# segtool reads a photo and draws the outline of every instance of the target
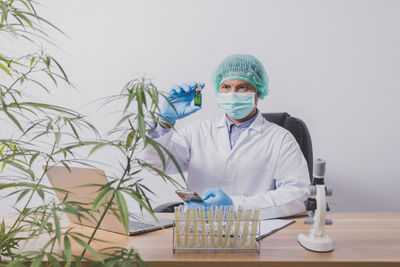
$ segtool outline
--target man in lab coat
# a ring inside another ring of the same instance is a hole
[[[297,142],[289,131],[264,119],[257,107],[257,101],[268,94],[268,78],[261,61],[250,55],[231,55],[221,62],[214,72],[212,79],[217,95],[219,107],[227,113],[222,117],[204,121],[196,121],[182,129],[175,131],[170,130],[170,125],[174,125],[177,120],[198,111],[202,107],[192,105],[196,88],[200,85],[195,82],[173,86],[169,93],[169,98],[175,109],[165,100],[162,106],[158,123],[149,133],[149,136],[166,147],[175,157],[183,171],[187,171],[188,190],[202,194],[204,202],[189,202],[188,205],[202,205],[206,207],[214,205],[232,205],[236,208],[251,209],[260,209],[260,219],[283,217],[296,214],[305,211],[303,202],[306,198],[309,179],[307,164]],[[156,151],[148,145],[143,154],[143,159],[161,169],[162,165]],[[173,173],[177,171],[172,161],[168,159],[165,173]]]

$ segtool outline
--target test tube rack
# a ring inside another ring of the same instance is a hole
[[[183,252],[196,253],[208,252],[215,253],[221,252],[226,253],[235,253],[239,252],[248,253],[260,253],[260,243],[258,237],[260,233],[259,210],[243,210],[241,209],[234,211],[231,206],[222,206],[209,208],[184,206],[175,207],[175,216],[173,232],[173,253]]]

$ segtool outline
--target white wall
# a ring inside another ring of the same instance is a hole
[[[398,74],[400,67],[400,2],[395,0],[334,0],[272,1],[192,0],[146,1],[52,0],[45,3],[41,13],[66,32],[70,39],[54,34],[53,39],[62,49],[52,48],[48,50],[59,58],[80,93],[67,89],[51,96],[52,101],[75,108],[86,114],[90,114],[93,121],[102,129],[109,129],[113,119],[97,112],[95,105],[85,105],[91,100],[119,92],[125,82],[134,77],[146,76],[153,79],[160,89],[166,90],[175,83],[197,80],[206,82],[203,110],[191,116],[189,120],[202,120],[222,114],[218,108],[210,79],[211,72],[222,59],[232,53],[251,53],[263,62],[270,77],[270,94],[259,106],[262,112],[276,112],[285,111],[306,121],[312,136],[315,158],[320,157],[327,159],[327,183],[334,186],[334,195],[330,199],[333,211],[400,211],[399,202],[400,175],[399,108],[400,88]],[[177,199],[173,193],[173,188],[165,185],[159,178],[148,175],[147,182],[158,194],[159,198],[154,200],[159,203]],[[189,123],[188,118],[179,122],[179,127]],[[100,159],[109,163],[108,155],[104,154]],[[109,107],[109,112],[117,107]]]

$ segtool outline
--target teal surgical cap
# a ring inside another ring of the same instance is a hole
[[[212,75],[212,81],[217,94],[221,83],[228,80],[242,80],[251,83],[256,89],[259,94],[259,99],[263,99],[268,93],[268,77],[266,72],[262,64],[258,59],[251,55],[238,54],[234,54],[227,57],[219,64],[215,70]]]

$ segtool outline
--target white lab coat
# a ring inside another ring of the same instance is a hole
[[[292,215],[305,211],[304,202],[306,198],[308,186],[310,182],[307,165],[300,148],[295,139],[289,131],[264,119],[260,112],[252,124],[241,134],[234,147],[230,148],[229,138],[225,120],[225,116],[212,120],[202,121],[197,121],[177,131],[170,130],[167,134],[154,139],[169,150],[175,157],[184,172],[188,172],[187,181],[189,190],[197,192],[201,195],[208,188],[220,188],[230,196],[236,208],[245,208],[260,209],[260,219],[274,218]],[[143,152],[142,159],[162,170],[162,165],[157,152],[149,145]],[[165,172],[169,174],[176,173],[176,169],[172,161],[168,160]]]

